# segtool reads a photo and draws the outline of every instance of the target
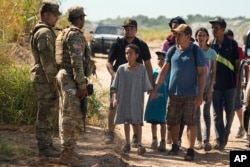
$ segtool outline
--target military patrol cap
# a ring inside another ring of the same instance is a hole
[[[59,10],[59,6],[55,1],[51,0],[43,0],[42,3],[40,10],[41,13],[48,12],[50,12],[57,15],[61,15],[60,11]]]
[[[84,12],[84,8],[79,6],[73,6],[69,8],[68,11],[68,18],[70,21],[70,18],[75,18],[81,16],[86,16],[86,14]]]

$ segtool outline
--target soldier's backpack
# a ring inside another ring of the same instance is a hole
[[[80,31],[80,30],[76,28],[70,28],[72,27],[64,29],[59,33],[58,37],[56,41],[56,60],[57,64],[61,64],[62,63],[63,53],[63,46],[66,44],[64,43],[67,39],[70,31]],[[85,52],[84,55],[85,57],[83,59],[85,76],[88,77],[92,74],[96,74],[95,72],[96,68],[95,63],[90,57],[90,52],[89,47],[87,43],[87,41],[85,41],[85,49],[86,48],[84,52]],[[83,39],[85,40],[85,38]]]

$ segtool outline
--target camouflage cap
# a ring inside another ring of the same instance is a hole
[[[50,12],[57,15],[61,15],[61,12],[59,10],[59,6],[55,1],[51,0],[43,0],[40,10],[40,13],[49,12]]]
[[[69,8],[68,11],[68,19],[78,17],[84,15],[82,16],[86,16],[86,14],[84,12],[84,8],[79,6],[73,6]]]

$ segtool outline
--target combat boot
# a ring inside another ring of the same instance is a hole
[[[81,166],[80,161],[78,157],[78,155],[77,157],[75,152],[74,154],[74,148],[72,147],[64,147],[61,152],[59,159],[60,163],[66,165],[77,166]]]
[[[38,156],[41,157],[59,157],[60,153],[60,152],[53,148],[49,147],[47,148],[39,149],[39,153]]]

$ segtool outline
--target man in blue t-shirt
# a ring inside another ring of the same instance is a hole
[[[168,87],[169,95],[169,99],[167,117],[167,124],[169,127],[173,142],[172,147],[169,153],[171,155],[177,155],[179,151],[178,138],[181,120],[181,116],[183,119],[183,124],[187,126],[188,148],[184,160],[191,161],[194,159],[194,146],[196,135],[196,131],[197,117],[196,108],[202,104],[203,98],[203,94],[205,83],[205,74],[204,70],[205,62],[205,57],[202,50],[199,48],[197,48],[197,56],[194,56],[193,48],[194,46],[193,42],[190,41],[192,34],[192,29],[188,25],[184,24],[180,24],[178,27],[172,30],[175,36],[176,40],[175,50],[172,56],[169,56],[169,54],[172,49],[168,50],[165,62],[159,74],[155,83],[154,89],[151,91],[150,98],[153,99],[157,97],[157,90],[163,82],[168,72],[171,71],[170,76],[169,89]]]
[[[214,109],[214,113],[215,131],[217,144],[214,147],[214,149],[223,150],[227,143],[230,131],[234,116],[235,103],[236,91],[236,77],[238,72],[239,66],[240,61],[239,60],[238,47],[237,42],[232,39],[230,39],[224,35],[225,27],[226,29],[226,24],[225,20],[220,17],[216,17],[214,20],[209,21],[212,25],[212,32],[214,36],[214,40],[211,44],[212,48],[217,52],[217,59],[216,57],[217,65],[216,75],[213,94],[212,99]],[[226,115],[226,122],[224,126],[223,113],[223,109],[225,109]]]

